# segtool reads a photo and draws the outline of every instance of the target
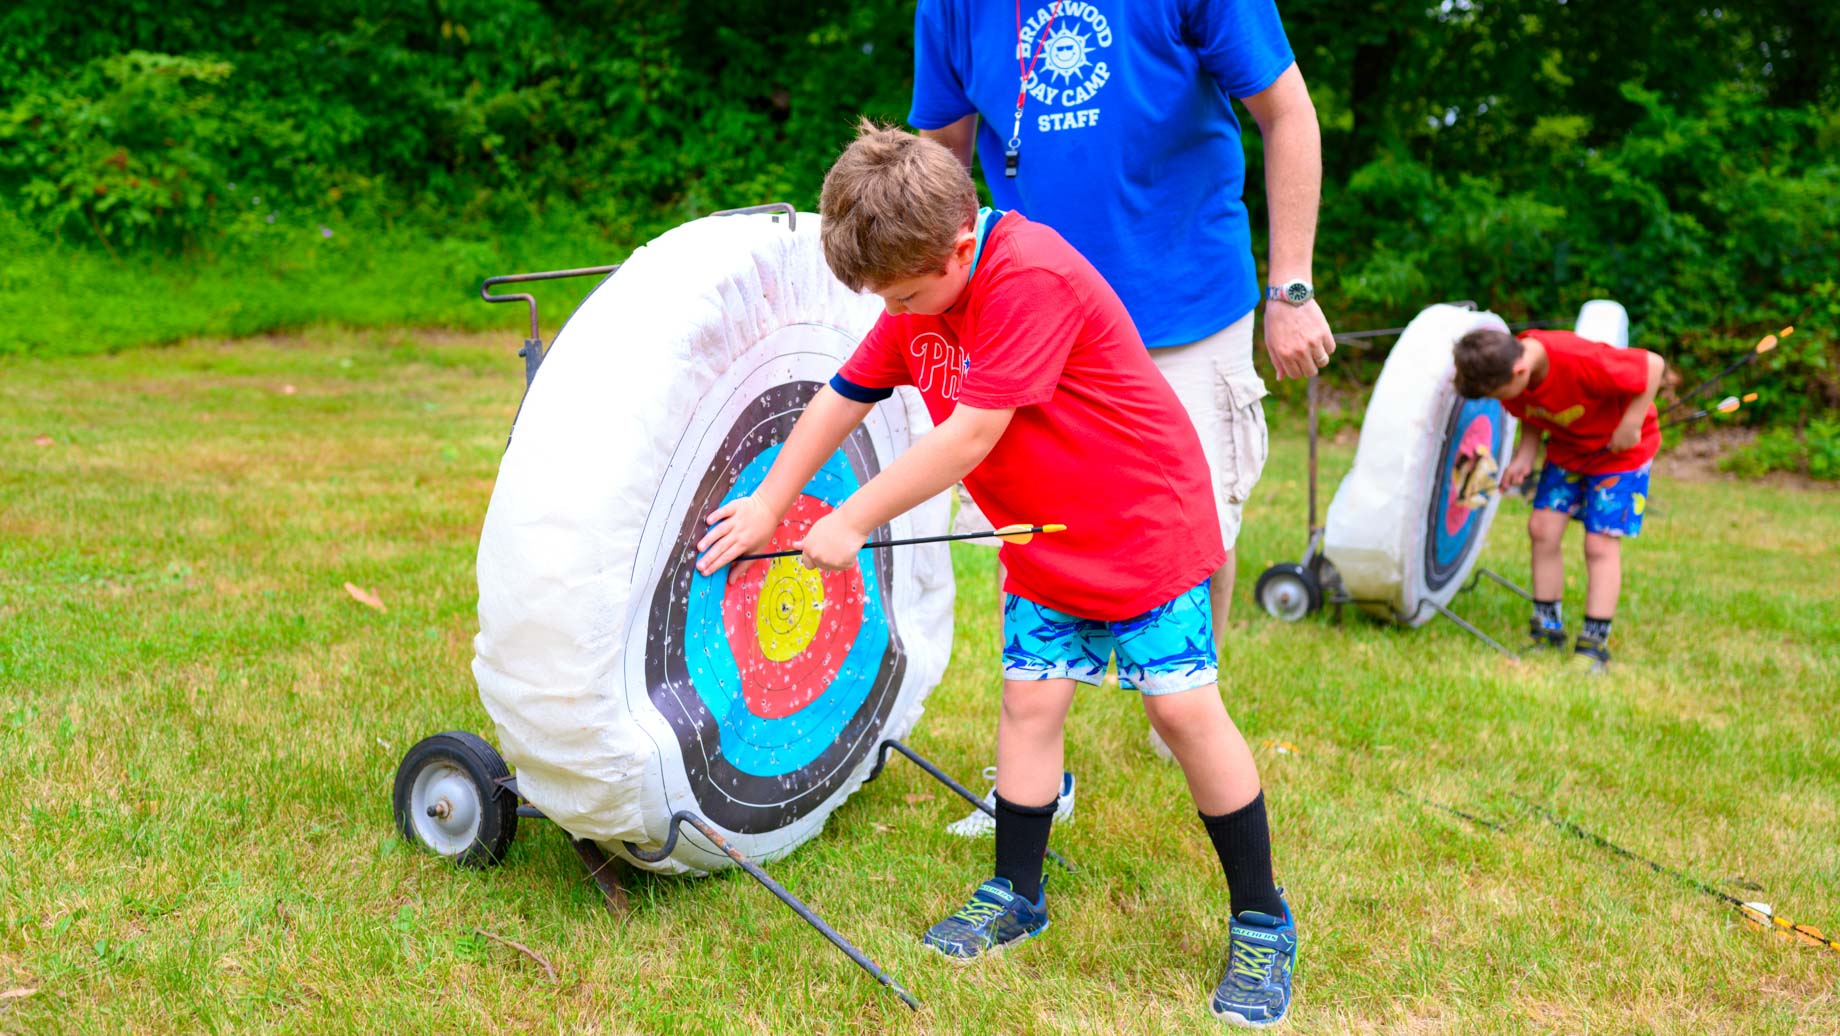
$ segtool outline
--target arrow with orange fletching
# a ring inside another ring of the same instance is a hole
[[[1733,413],[1745,404],[1755,402],[1758,397],[1758,393],[1752,392],[1741,396],[1728,396],[1715,407],[1701,409],[1659,424],[1659,428],[1664,429],[1699,420],[1711,416]]]
[[[1775,348],[1781,339],[1789,337],[1796,329],[1792,326],[1783,327],[1777,334],[1766,335],[1751,349],[1721,371],[1686,393],[1662,412],[1663,416],[1682,406],[1695,397],[1703,393],[1725,377]]]
[[[880,549],[901,546],[950,541],[989,538],[996,538],[1005,542],[1019,545],[1028,543],[1038,534],[1051,534],[1066,530],[1065,524],[1047,524],[1032,526],[1025,524],[1015,524],[992,530],[915,538],[866,542],[862,549]],[[779,551],[743,555],[733,560],[737,562],[799,556],[802,552],[799,548]]]

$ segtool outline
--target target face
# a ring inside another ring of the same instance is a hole
[[[737,577],[727,569],[706,577],[695,570],[695,544],[706,531],[705,515],[760,488],[792,427],[822,383],[811,375],[836,362],[826,355],[800,378],[803,360],[782,355],[708,405],[726,415],[685,466],[684,493],[653,510],[670,515],[659,578],[635,627],[646,630],[641,685],[657,715],[666,721],[683,768],[667,775],[708,819],[732,831],[757,835],[793,824],[826,802],[872,750],[899,697],[907,660],[889,606],[892,576],[888,552],[863,552],[857,568],[839,573],[808,570],[792,557],[757,563]],[[870,423],[856,429],[807,484],[766,549],[787,549],[880,470],[884,452]],[[886,525],[870,538],[890,537]]]
[[[1434,486],[1426,516],[1424,583],[1428,591],[1438,591],[1447,585],[1479,547],[1482,532],[1486,527],[1486,506],[1476,506],[1478,499],[1471,491],[1477,466],[1504,456],[1509,426],[1500,402],[1493,399],[1467,400],[1458,398],[1452,406],[1439,459],[1433,470]]]

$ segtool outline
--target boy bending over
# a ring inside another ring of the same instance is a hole
[[[1569,518],[1583,522],[1587,579],[1584,621],[1574,647],[1573,663],[1593,672],[1605,672],[1610,658],[1607,643],[1621,584],[1620,539],[1639,535],[1648,491],[1650,464],[1659,447],[1658,416],[1652,404],[1666,366],[1660,355],[1637,349],[1620,349],[1563,331],[1529,330],[1516,337],[1494,329],[1480,329],[1463,336],[1455,345],[1456,387],[1467,398],[1493,397],[1526,426],[1513,459],[1503,473],[1502,486],[1510,491],[1529,475],[1544,432],[1546,455],[1529,524],[1534,603],[1530,634],[1536,647],[1564,648],[1565,638],[1561,601],[1564,583],[1562,540]]]
[[[1207,580],[1225,559],[1208,472],[1198,437],[1116,295],[1092,267],[1054,231],[1016,214],[980,209],[965,168],[941,144],[867,125],[825,178],[820,204],[825,259],[843,284],[879,294],[887,310],[829,385],[812,399],[758,490],[713,512],[698,567],[706,574],[766,544],[801,488],[877,402],[899,385],[917,386],[937,426],[834,511],[812,525],[800,545],[804,564],[830,569],[850,568],[871,530],[962,480],[985,515],[995,524],[1065,522],[1065,532],[1005,547],[1004,684],[998,730],[994,876],[977,887],[964,907],[929,929],[924,944],[954,959],[968,960],[1040,934],[1049,925],[1042,866],[1063,773],[1063,725],[1077,684],[1100,685],[1112,655],[1141,693],[1150,720],[1174,751],[1227,877],[1231,915],[1227,970],[1210,1000],[1213,1012],[1234,1023],[1261,1025],[1281,1020],[1288,1009],[1297,936],[1291,912],[1272,878],[1267,818],[1254,759],[1221,702]]]

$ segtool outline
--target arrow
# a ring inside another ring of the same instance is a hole
[[[957,534],[893,540],[865,542],[862,549],[880,549],[900,546],[995,537],[1005,542],[1021,545],[1030,542],[1036,534],[1050,534],[1066,530],[1065,524],[1046,524],[1035,526],[1024,524],[1012,524],[999,529]],[[735,562],[793,557],[803,553],[799,548],[773,552],[749,554],[734,558]]]
[[[1778,334],[1766,335],[1750,350],[1719,372],[1682,396],[1661,413],[1664,416],[1710,388],[1725,377],[1775,348],[1781,339],[1789,337],[1795,330],[1793,326],[1783,327]]]
[[[1715,407],[1702,409],[1671,420],[1660,423],[1658,427],[1664,429],[1699,420],[1711,416],[1733,413],[1745,404],[1757,401],[1758,393],[1746,393],[1743,397],[1728,396]]]

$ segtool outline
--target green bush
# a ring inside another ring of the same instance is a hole
[[[1840,481],[1840,420],[1820,419],[1811,422],[1805,429],[1775,428],[1765,431],[1752,443],[1722,459],[1719,464],[1722,470],[1746,476],[1754,476],[1773,471],[1797,473],[1819,480]]]

